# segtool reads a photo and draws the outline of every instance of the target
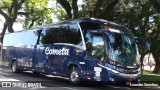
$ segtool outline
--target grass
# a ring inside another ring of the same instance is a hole
[[[156,83],[160,85],[160,72],[159,74],[155,74],[151,72],[153,71],[144,70],[143,73],[143,75],[141,77],[141,82],[144,83]]]

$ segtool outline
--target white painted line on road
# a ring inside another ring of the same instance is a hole
[[[150,87],[145,87],[143,88],[152,89],[160,89],[160,87],[158,86],[152,87],[154,86]]]
[[[71,90],[78,90],[73,88],[68,87],[61,87],[63,88]]]
[[[0,74],[9,75],[11,75],[6,73],[0,71]]]
[[[78,90],[78,89],[67,87],[60,86],[58,85],[45,83],[46,84],[51,85],[56,87],[60,87],[65,89],[74,90]],[[43,87],[44,87],[44,86],[43,85]]]
[[[113,88],[121,88],[126,89],[130,89],[132,88],[126,87],[121,87],[109,85],[105,85],[105,86]]]
[[[6,78],[4,79],[0,79],[0,81],[18,81],[20,80],[14,79],[10,79]]]

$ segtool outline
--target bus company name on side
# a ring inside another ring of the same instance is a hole
[[[52,49],[48,47],[45,49],[45,54],[48,55],[69,55],[69,49],[64,48],[60,49],[53,49],[55,48]]]

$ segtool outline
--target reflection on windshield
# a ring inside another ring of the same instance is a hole
[[[94,34],[93,36],[92,49],[92,56],[98,59],[103,60],[104,58],[104,42],[102,34]]]
[[[109,55],[111,59],[117,62],[124,63],[125,63],[129,65],[134,65],[140,62],[139,61],[139,60],[137,47],[132,37],[128,35],[118,33],[114,33],[115,39],[115,43],[110,43],[110,55]]]

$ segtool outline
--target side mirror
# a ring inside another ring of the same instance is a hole
[[[140,43],[145,44],[145,45],[148,51],[149,49],[150,51],[150,44],[148,40],[143,38],[138,37],[134,37],[134,40],[138,43]]]

